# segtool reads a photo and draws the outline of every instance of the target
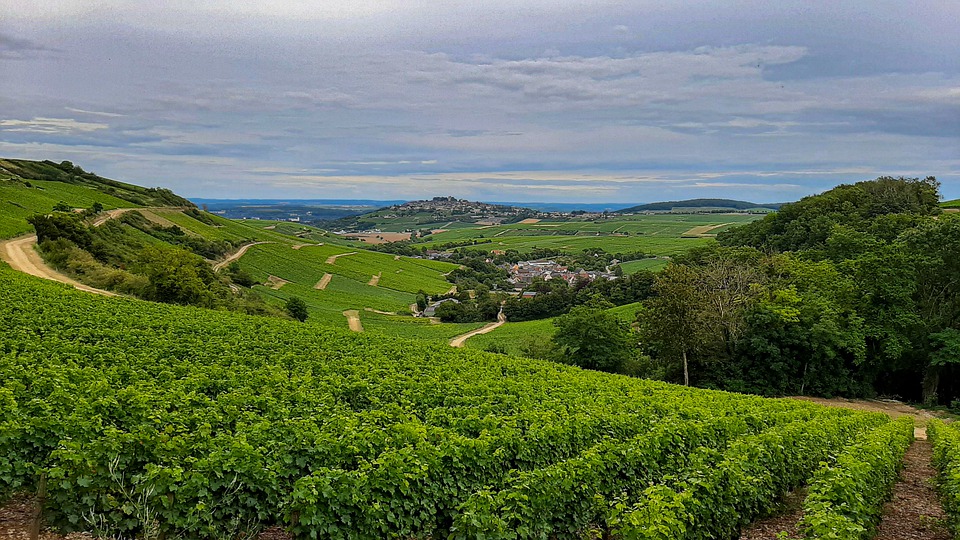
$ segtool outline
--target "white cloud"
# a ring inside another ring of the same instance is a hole
[[[0,127],[3,131],[37,133],[52,134],[60,134],[78,132],[88,132],[110,128],[107,124],[87,122],[80,122],[74,119],[54,118],[35,117],[30,120],[18,120],[14,119],[0,120]]]

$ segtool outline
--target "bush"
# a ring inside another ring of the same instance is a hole
[[[292,297],[286,301],[285,308],[288,314],[292,317],[301,322],[304,322],[308,317],[307,305],[300,297]]]

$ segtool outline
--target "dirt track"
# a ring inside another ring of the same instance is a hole
[[[348,310],[343,312],[343,316],[347,317],[349,327],[351,331],[358,332],[363,332],[363,328],[359,316],[359,310]]]
[[[317,290],[324,290],[328,285],[332,279],[333,275],[329,273],[325,273],[322,277],[314,287]]]
[[[506,321],[506,318],[502,311],[498,315],[498,319],[496,322],[487,324],[481,328],[453,338],[449,342],[450,346],[457,348],[461,348],[464,347],[466,340],[477,335],[488,333],[503,325]]]
[[[29,235],[5,241],[0,244],[0,257],[5,261],[15,270],[38,277],[70,285],[79,290],[96,294],[115,297],[120,295],[112,292],[91,287],[78,282],[58,272],[47,266],[35,249],[37,239],[35,235]]]
[[[331,264],[332,265],[336,263],[337,258],[357,254],[357,252],[347,252],[349,253],[344,253],[330,256],[326,259],[325,263],[327,264]]]
[[[213,267],[214,272],[218,272],[232,262],[243,256],[248,249],[256,245],[274,243],[262,241],[260,242],[255,242],[241,246],[238,251],[230,255],[221,261],[216,263]]]

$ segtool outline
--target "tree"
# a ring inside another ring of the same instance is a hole
[[[98,201],[93,203],[90,210],[92,214],[98,214],[104,210],[104,208],[103,204]]]
[[[643,334],[658,350],[662,356],[680,361],[682,365],[684,384],[689,386],[689,358],[692,353],[702,347],[705,331],[702,316],[703,306],[699,291],[699,276],[694,269],[686,265],[670,264],[657,276],[654,286],[655,296],[645,302],[646,309],[639,314]]]
[[[71,213],[55,212],[51,214],[36,214],[27,218],[28,223],[34,226],[39,243],[64,238],[84,249],[88,249],[94,240],[88,228],[82,222],[79,216]]]
[[[223,287],[207,262],[199,256],[181,249],[159,245],[147,247],[140,252],[139,271],[150,279],[150,284],[146,292],[146,298],[162,302],[212,307],[217,303],[214,291]]]
[[[586,305],[575,307],[568,313],[557,318],[553,323],[557,328],[553,341],[567,362],[584,368],[615,373],[620,372],[624,366],[637,352],[637,341],[633,331],[627,323],[604,309]]]
[[[285,309],[290,316],[303,323],[308,317],[308,311],[306,302],[298,297],[290,297],[285,304]]]
[[[69,212],[73,209],[69,204],[61,200],[54,205],[53,210],[55,212]]]

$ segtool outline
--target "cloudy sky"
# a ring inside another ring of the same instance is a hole
[[[420,198],[438,195],[505,201],[641,202],[696,197],[732,197],[764,202],[791,201],[836,185],[886,175],[937,176],[948,199],[960,195],[960,1],[750,1],[380,0],[273,1],[147,0],[0,0],[0,156],[72,161],[99,174],[143,185],[169,187],[186,196],[229,198]]]

